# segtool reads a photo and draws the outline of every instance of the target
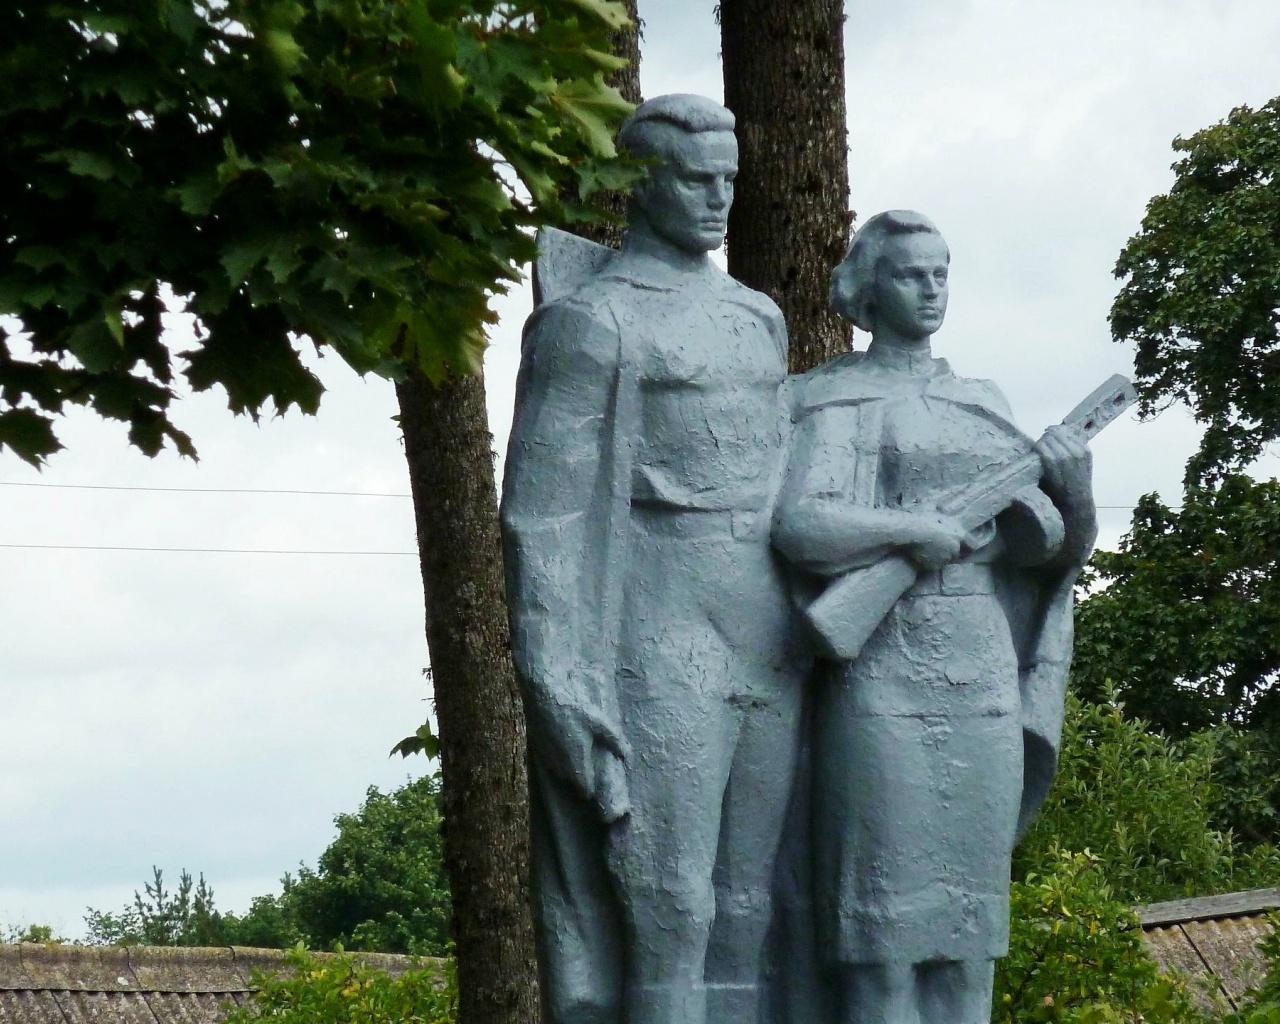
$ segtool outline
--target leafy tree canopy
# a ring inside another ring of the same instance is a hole
[[[1185,154],[1174,166],[1177,178],[1169,193],[1151,199],[1140,232],[1124,246],[1114,273],[1125,280],[1110,312],[1115,340],[1137,344],[1136,375],[1147,412],[1174,401],[1185,401],[1207,429],[1201,449],[1188,467],[1187,481],[1200,481],[1253,462],[1268,443],[1280,437],[1280,391],[1274,384],[1280,373],[1280,101],[1278,97],[1256,110],[1241,105],[1221,123],[1173,143],[1175,151]]]
[[[52,419],[72,402],[129,425],[129,441],[149,455],[169,443],[192,455],[192,442],[168,417],[177,373],[198,391],[222,385],[233,412],[255,414],[266,404],[315,411],[323,388],[297,357],[302,338],[330,347],[356,370],[393,374],[408,363],[434,378],[478,368],[490,295],[506,288],[533,254],[532,227],[581,211],[560,198],[627,181],[631,172],[614,157],[612,130],[630,107],[602,78],[623,63],[607,52],[609,31],[626,22],[622,5],[598,0],[22,0],[0,3],[0,300],[10,325],[0,332],[0,444],[35,465],[59,448]],[[195,317],[198,343],[188,351],[171,352],[164,330],[165,310],[187,311]]]
[[[247,1003],[230,1009],[225,1024],[363,1024],[453,1024],[458,1019],[456,975],[451,962],[443,972],[434,965],[415,966],[394,977],[345,954],[325,960],[297,948],[289,954],[288,961],[293,971],[278,973],[254,972],[255,990]]]
[[[1200,447],[1186,467],[1182,510],[1174,511],[1152,494],[1140,500],[1119,552],[1097,554],[1086,582],[1094,591],[1079,607],[1074,678],[1081,693],[1096,700],[1110,678],[1131,710],[1175,737],[1226,724],[1260,732],[1280,724],[1274,688],[1279,660],[1280,591],[1275,583],[1280,552],[1280,484],[1255,481],[1244,473],[1280,432],[1280,148],[1280,97],[1255,110],[1241,106],[1218,124],[1176,142],[1175,182],[1167,194],[1151,199],[1139,233],[1126,243],[1114,272],[1124,280],[1110,313],[1114,339],[1135,345],[1137,379],[1146,413],[1183,401],[1206,428]],[[1228,816],[1251,835],[1272,834],[1276,821],[1245,821],[1242,802]]]
[[[1119,551],[1096,553],[1086,584],[1107,580],[1108,586],[1079,604],[1073,678],[1077,691],[1090,699],[1101,699],[1110,680],[1130,709],[1173,737],[1225,723],[1262,727],[1280,725],[1280,705],[1274,683],[1280,667],[1280,483],[1231,474],[1213,483],[1188,486],[1181,511],[1168,508],[1153,494],[1141,499]]]

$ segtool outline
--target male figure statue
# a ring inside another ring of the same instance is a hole
[[[554,1024],[698,1024],[756,1020],[772,871],[795,761],[802,665],[790,648],[790,602],[769,545],[771,505],[782,467],[777,391],[786,374],[786,330],[776,305],[717,270],[707,255],[723,243],[738,157],[731,112],[702,97],[670,94],[644,103],[623,126],[619,144],[654,166],[634,191],[628,232],[620,253],[596,252],[605,265],[564,295],[547,297],[528,322],[504,487],[503,518],[516,664],[526,690],[534,790],[536,901],[547,1015]]]

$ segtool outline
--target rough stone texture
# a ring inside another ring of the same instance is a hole
[[[459,1024],[526,1024],[539,1018],[537,972],[529,898],[529,827],[524,718],[510,653],[491,436],[488,429],[483,378],[450,378],[437,385],[416,371],[396,386],[416,519],[442,768],[443,854],[454,904],[453,931],[458,960]]]
[[[737,192],[728,230],[728,269],[735,278],[773,298],[782,309],[791,338],[790,361],[792,372],[803,372],[850,348],[850,328],[827,307],[828,275],[844,254],[853,215],[848,208],[849,199],[842,0],[723,0],[719,5],[726,105],[735,113],[741,152]]]
[[[616,256],[572,236],[547,234],[539,278],[541,303],[527,326],[506,475],[503,514],[516,664],[525,683],[534,776],[536,877],[547,1010],[554,1024],[601,1020],[643,1024],[700,1024],[757,1020],[758,969],[769,924],[772,871],[796,757],[803,662],[790,648],[790,600],[768,541],[769,507],[782,459],[778,390],[786,374],[786,332],[776,305],[718,270],[706,255],[722,243],[738,156],[728,111],[701,96],[665,96],[648,101],[621,132],[628,150],[659,161],[635,192],[627,237]],[[560,260],[550,245],[588,248]]]
[[[873,334],[868,351],[842,355],[800,377],[794,384],[787,471],[774,514],[774,544],[794,569],[802,604],[822,603],[833,590],[852,588],[854,597],[836,603],[854,614],[809,617],[826,635],[830,677],[812,689],[810,858],[802,845],[787,852],[810,865],[816,957],[836,991],[832,1015],[792,1008],[777,1016],[783,1024],[804,1020],[988,1020],[994,963],[1008,948],[1010,855],[1019,832],[1039,808],[1056,763],[1071,642],[1072,588],[1096,535],[1088,450],[1078,426],[1055,425],[1036,443],[1013,423],[1005,399],[993,382],[960,377],[929,348],[947,309],[950,252],[931,221],[912,211],[890,211],[868,219],[832,276],[835,311]],[[1098,425],[1103,418],[1092,402],[1104,387],[1069,418]],[[1121,380],[1120,406],[1104,403],[1112,415],[1133,399]]]

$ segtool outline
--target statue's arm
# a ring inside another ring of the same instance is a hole
[[[574,780],[585,795],[607,804],[600,785],[603,754],[624,758],[626,746],[617,725],[612,666],[593,617],[601,608],[605,553],[601,543],[611,496],[601,493],[611,439],[610,400],[617,371],[618,337],[612,318],[570,301],[552,304],[537,311],[528,323],[517,393],[519,397],[505,469],[502,513],[514,660],[526,691],[532,741],[540,745],[555,771]]]
[[[1097,515],[1092,486],[1092,456],[1082,434],[1070,427],[1055,426],[1049,428],[1035,446],[1045,469],[1040,488],[1048,495],[1062,516],[1065,534],[1061,549],[1050,564],[1052,568],[1072,569],[1082,567],[1090,556],[1098,533]]]
[[[857,567],[869,565],[894,552],[903,553],[918,561],[925,560],[939,544],[948,552],[958,549],[966,533],[957,522],[932,510],[877,507],[851,498],[850,485],[858,471],[857,460],[875,457],[859,451],[854,441],[860,429],[857,406],[829,406],[800,417],[792,432],[787,469],[773,521],[773,545],[796,567],[823,576],[835,576]]]

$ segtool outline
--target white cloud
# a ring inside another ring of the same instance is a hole
[[[46,920],[72,931],[83,905],[117,909],[158,865],[205,872],[224,908],[241,909],[300,860],[314,861],[332,834],[332,814],[357,807],[368,784],[392,787],[426,764],[387,760],[387,750],[426,714],[422,598],[416,558],[0,550],[0,920]],[[1028,431],[1055,420],[1108,373],[1128,370],[1130,353],[1109,340],[1106,322],[1118,249],[1137,228],[1146,200],[1171,183],[1169,141],[1279,92],[1274,55],[1280,48],[1280,6],[1269,0],[946,0],[881,3],[850,2],[847,30],[852,200],[861,217],[896,205],[922,209],[942,225],[955,255],[952,312],[937,346],[963,373],[998,379]],[[390,385],[358,379],[332,356],[318,364],[331,390],[317,419],[293,415],[256,425],[229,417],[216,394],[185,399],[177,415],[202,450],[199,465],[167,454],[152,462],[126,450],[123,429],[76,414],[63,431],[70,448],[42,475],[0,454],[0,482],[408,492]],[[412,551],[412,508],[406,499],[58,490],[0,486],[4,543]],[[1176,410],[1147,425],[1117,424],[1095,442],[1099,502],[1123,506],[1153,488],[1176,502],[1183,461],[1196,442],[1195,426]],[[713,3],[643,2],[645,92],[721,92]],[[502,300],[487,372],[496,448],[504,447],[527,288]],[[1127,524],[1126,511],[1103,511],[1103,542],[1114,543]]]

